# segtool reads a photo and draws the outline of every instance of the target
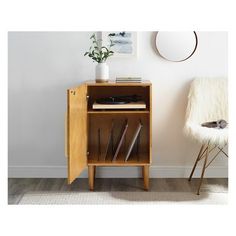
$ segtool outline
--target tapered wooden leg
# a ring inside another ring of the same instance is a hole
[[[94,184],[95,170],[95,166],[91,165],[89,165],[88,168],[89,182],[89,188],[92,192],[94,189]]]
[[[204,146],[206,145],[202,145],[200,149],[199,153],[195,162],[192,170],[188,180],[191,181],[192,177],[198,162],[203,152]]]
[[[144,178],[144,167],[142,167],[141,170],[141,178]]]
[[[96,166],[94,166],[94,180],[96,177]]]
[[[206,169],[206,165],[209,153],[209,143],[206,150],[206,155],[204,161],[203,167],[202,170],[201,177],[199,185],[197,192],[197,196],[198,195],[200,194],[200,190],[202,183],[204,175],[205,169]]]
[[[147,190],[149,189],[149,167],[150,166],[146,165],[144,166],[143,167],[143,173],[144,185],[144,189]]]

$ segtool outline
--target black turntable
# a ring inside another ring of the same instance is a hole
[[[96,103],[101,104],[126,104],[128,103],[141,101],[141,96],[135,95],[127,95],[125,96],[114,96],[102,98],[96,100]]]

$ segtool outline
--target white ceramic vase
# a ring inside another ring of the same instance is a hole
[[[98,63],[96,66],[95,72],[96,78],[96,82],[107,82],[109,78],[109,69],[108,65],[104,62],[102,63]]]

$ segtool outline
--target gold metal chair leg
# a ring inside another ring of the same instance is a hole
[[[189,177],[188,181],[191,181],[192,177],[198,162],[199,161],[201,156],[202,156],[203,150],[205,145],[203,144],[200,149],[199,153],[195,162],[193,168]]]
[[[228,158],[228,154],[223,151],[223,149],[224,147],[221,148],[215,145],[214,147],[210,147],[209,142],[206,144],[201,146],[198,156],[195,162],[192,170],[188,180],[191,181],[193,175],[197,165],[200,160],[204,159],[200,181],[197,192],[197,195],[201,194],[200,193],[201,186],[203,181],[204,175],[206,169],[216,158],[220,152],[223,152]],[[207,165],[207,163],[210,156],[210,153],[216,148],[220,149],[219,150],[211,159]]]
[[[209,144],[208,142],[207,151],[206,149],[206,154],[202,170],[201,177],[199,185],[197,192],[197,196],[198,195],[200,194],[200,190],[202,183],[206,167],[208,157],[209,153]]]

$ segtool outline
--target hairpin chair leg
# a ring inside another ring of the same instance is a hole
[[[195,162],[192,170],[188,180],[191,181],[192,177],[198,162],[200,159],[204,151],[203,152],[205,145],[203,144],[200,149],[199,153]]]
[[[198,195],[200,194],[200,190],[202,183],[205,171],[208,158],[209,152],[209,142],[206,150],[206,153],[203,166],[202,170],[201,177],[199,185],[197,192],[197,196]]]

